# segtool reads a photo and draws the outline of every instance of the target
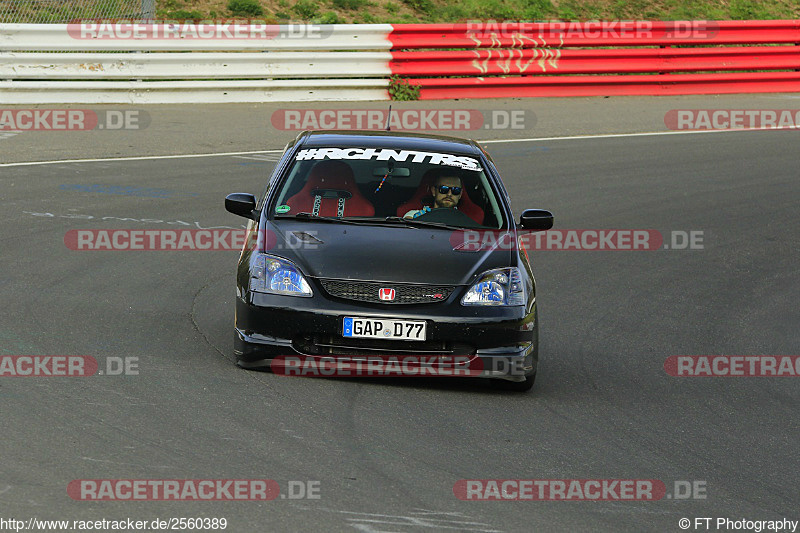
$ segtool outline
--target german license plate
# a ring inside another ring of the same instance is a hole
[[[422,341],[426,340],[426,323],[423,321],[416,321],[352,317],[344,317],[342,336],[348,337],[371,338],[393,340],[401,340]]]

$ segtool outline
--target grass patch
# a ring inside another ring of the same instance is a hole
[[[325,13],[317,19],[317,22],[321,24],[339,24],[340,22],[338,15],[334,11],[330,11]]]
[[[348,23],[456,23],[474,20],[557,20],[578,21],[601,20],[733,20],[800,19],[800,1],[796,0],[156,0],[157,18],[174,20],[209,19],[220,17],[256,18],[270,15],[283,20]],[[63,22],[83,18],[136,18],[142,2],[131,0],[105,0],[101,3],[72,0],[0,0],[0,22]]]
[[[227,6],[233,16],[248,17],[255,17],[263,15],[264,9],[258,0],[229,0]]]
[[[367,0],[332,0],[332,4],[335,8],[343,10],[347,10],[351,11],[361,9],[367,5]]]
[[[430,0],[401,0],[404,4],[413,10],[420,13],[429,14],[434,10],[434,3]]]
[[[299,17],[304,20],[312,20],[319,16],[319,5],[313,0],[298,0],[291,9]]]
[[[420,95],[420,86],[411,85],[408,79],[393,74],[390,79],[388,92],[393,100],[402,101],[407,101],[418,100]]]

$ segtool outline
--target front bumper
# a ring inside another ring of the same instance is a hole
[[[304,356],[314,358],[345,356],[396,355],[400,357],[417,355],[468,356],[470,367],[481,369],[480,377],[522,381],[535,374],[538,362],[538,326],[536,322],[535,304],[530,310],[520,307],[466,307],[456,303],[440,303],[417,305],[375,305],[332,301],[317,297],[309,298],[255,294],[253,302],[246,302],[237,296],[234,352],[239,366],[246,368],[267,368],[276,356]],[[360,339],[345,338],[341,335],[344,316],[354,316],[392,319],[425,320],[427,324],[427,338],[425,342]]]

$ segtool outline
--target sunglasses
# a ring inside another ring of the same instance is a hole
[[[437,189],[440,194],[445,195],[452,191],[452,195],[456,196],[460,195],[462,191],[462,187],[456,186],[447,186],[441,185]]]

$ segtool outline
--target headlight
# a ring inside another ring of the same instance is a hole
[[[515,267],[491,270],[483,273],[478,280],[468,291],[461,301],[462,305],[468,306],[474,305],[510,306],[525,305],[526,297],[525,287],[519,269]]]
[[[294,296],[311,297],[313,293],[307,281],[294,264],[284,259],[265,254],[257,254],[253,264],[249,285],[249,289],[256,292]]]

